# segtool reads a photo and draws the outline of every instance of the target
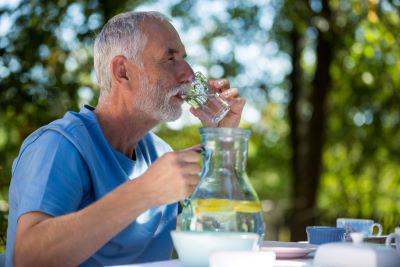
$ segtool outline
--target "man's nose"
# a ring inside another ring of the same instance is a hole
[[[193,81],[194,77],[194,72],[190,65],[184,60],[183,62],[182,69],[180,75],[180,83],[189,83]]]

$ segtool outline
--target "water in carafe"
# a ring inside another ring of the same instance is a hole
[[[258,233],[262,238],[264,235],[264,220],[260,202],[246,174],[245,167],[246,166],[248,142],[250,134],[250,130],[237,128],[201,128],[200,132],[204,149],[203,156],[203,168],[200,180],[196,189],[189,199],[185,201],[180,223],[181,230],[191,231],[218,231],[251,232]]]

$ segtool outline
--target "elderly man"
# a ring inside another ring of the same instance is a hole
[[[144,262],[170,259],[172,248],[170,232],[176,226],[177,202],[192,193],[198,181],[198,146],[180,151],[172,152],[170,147],[149,130],[160,123],[177,119],[181,115],[182,94],[193,77],[193,71],[185,60],[186,52],[177,32],[164,16],[155,12],[128,12],[116,16],[107,22],[95,40],[94,51],[94,65],[100,88],[100,98],[96,109],[85,105],[79,113],[69,112],[61,119],[53,122],[37,130],[26,139],[13,166],[9,198],[10,207],[6,254],[6,266],[100,266]],[[220,122],[219,127],[238,127],[245,99],[238,97],[237,89],[230,88],[227,80],[210,81],[211,89],[220,91],[231,104],[231,112]],[[204,125],[211,126],[211,122],[202,120]]]

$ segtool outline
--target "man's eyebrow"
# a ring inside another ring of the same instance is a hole
[[[176,49],[172,48],[168,48],[167,53],[168,55],[172,55],[177,54],[180,52]],[[184,52],[183,57],[186,58],[187,56],[186,52]]]

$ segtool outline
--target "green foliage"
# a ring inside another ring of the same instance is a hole
[[[400,147],[397,141],[400,137],[400,125],[398,104],[400,100],[399,88],[400,84],[398,77],[400,49],[400,38],[394,34],[393,28],[399,25],[400,7],[384,1],[377,4],[362,5],[357,1],[351,1],[351,5],[347,9],[339,6],[336,10],[357,22],[347,29],[343,28],[343,47],[337,54],[331,73],[334,80],[333,91],[330,100],[330,114],[331,118],[328,134],[328,142],[324,153],[325,165],[325,170],[322,187],[320,193],[320,205],[322,212],[331,213],[332,218],[345,216],[350,217],[373,218],[384,223],[385,232],[392,232],[394,227],[400,223],[400,163]],[[342,18],[336,24],[344,23]]]
[[[287,207],[278,203],[288,203],[292,187],[290,161],[293,150],[289,142],[290,130],[287,113],[290,85],[288,78],[292,45],[290,33],[294,27],[302,34],[303,51],[301,56],[302,82],[304,93],[298,113],[305,123],[309,120],[312,109],[310,105],[311,84],[316,68],[316,51],[318,30],[333,32],[340,37],[329,41],[336,47],[330,71],[332,87],[328,100],[328,121],[324,151],[322,180],[318,193],[318,223],[334,225],[336,217],[371,217],[383,223],[387,234],[400,220],[400,133],[400,75],[400,37],[397,32],[400,22],[398,1],[381,1],[329,0],[334,16],[332,24],[324,20],[318,10],[318,1],[276,0],[265,3],[258,1],[182,1],[169,2],[168,13],[182,25],[180,34],[185,37],[192,28],[197,28],[201,37],[199,42],[185,45],[201,46],[205,54],[190,58],[192,64],[208,70],[223,69],[221,73],[209,71],[211,78],[227,77],[248,98],[252,107],[260,112],[261,118],[255,123],[245,123],[241,126],[253,129],[249,146],[248,173],[261,199],[273,200],[279,210],[278,221],[287,225],[288,221],[283,220]],[[0,242],[5,237],[7,207],[6,203],[12,163],[24,138],[40,126],[60,117],[68,110],[77,110],[82,103],[97,104],[92,65],[92,46],[94,34],[108,18],[119,12],[132,9],[148,1],[75,1],[59,0],[39,1],[21,1],[16,9],[0,8],[0,18],[7,16],[14,20],[8,33],[0,38]],[[156,132],[176,150],[199,144],[198,125],[190,125],[176,131],[163,124]],[[225,9],[218,14],[198,13],[202,5],[211,5],[219,2]],[[239,52],[240,47],[248,52],[261,51],[249,64]],[[229,44],[223,52],[217,52],[215,48],[217,41]],[[273,72],[276,67],[281,72]],[[269,63],[274,67],[266,68]]]
[[[334,225],[336,217],[349,217],[372,218],[384,223],[385,232],[392,232],[394,227],[400,223],[400,200],[399,196],[400,182],[399,152],[400,124],[398,103],[400,102],[399,80],[400,38],[395,33],[400,21],[400,4],[396,1],[349,1],[333,0],[328,2],[334,15],[332,22],[324,20],[319,9],[319,1],[286,1],[282,8],[274,29],[274,36],[285,51],[291,54],[290,32],[294,26],[302,34],[304,49],[302,53],[302,84],[305,93],[300,106],[300,116],[304,122],[308,121],[312,107],[308,96],[317,61],[315,49],[317,42],[318,31],[327,32],[338,37],[331,41],[336,53],[330,69],[330,74],[333,81],[328,103],[328,123],[326,131],[326,143],[324,149],[322,182],[318,192],[319,222]]]

